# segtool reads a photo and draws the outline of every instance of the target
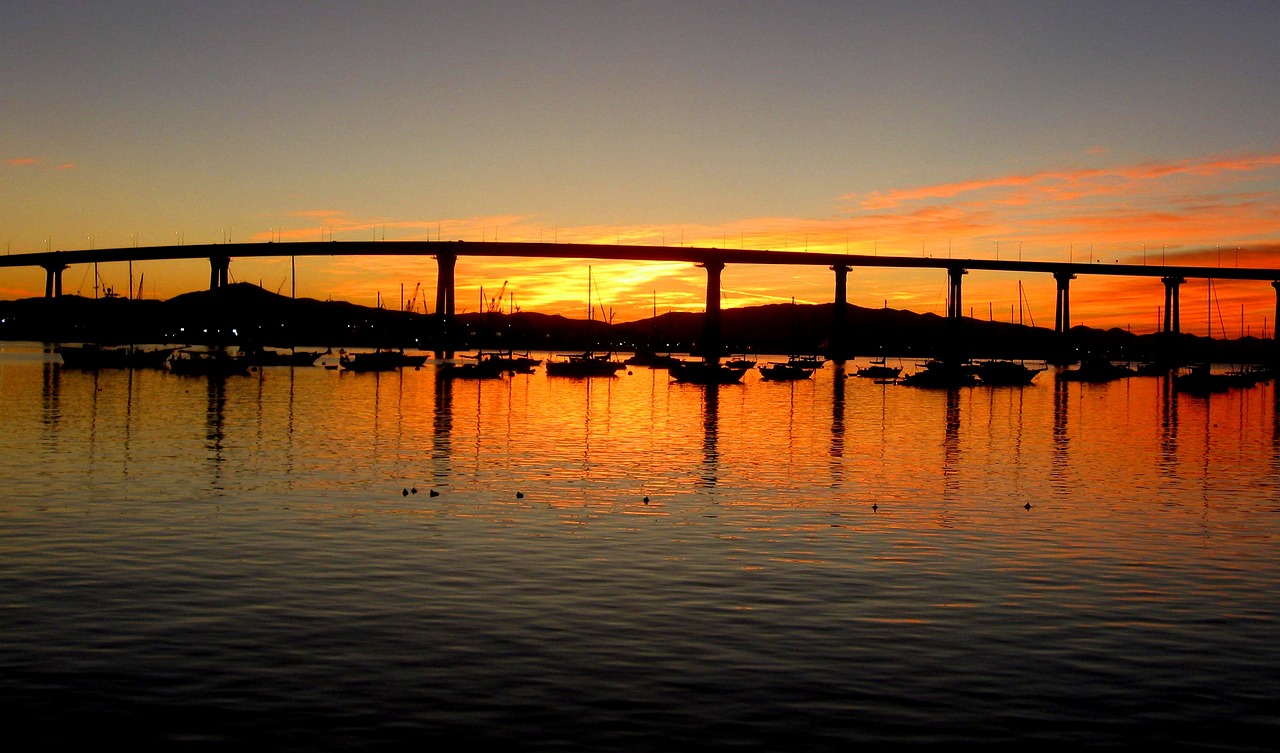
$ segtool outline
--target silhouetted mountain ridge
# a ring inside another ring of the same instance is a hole
[[[511,348],[523,350],[611,349],[621,351],[697,352],[703,345],[703,312],[667,312],[652,318],[613,324],[535,312],[458,314],[449,322],[437,316],[307,298],[292,299],[247,283],[236,283],[216,290],[186,293],[164,301],[67,296],[54,300],[40,298],[0,302],[0,339],[56,342],[237,344],[249,342],[278,346],[362,347],[391,346],[425,349]],[[846,311],[845,354],[914,357],[956,356],[1046,359],[1090,353],[1126,360],[1173,358],[1185,362],[1204,360],[1259,362],[1271,359],[1274,341],[1248,337],[1225,341],[1190,335],[1135,334],[1119,329],[1100,330],[1078,325],[1062,337],[1049,328],[967,318],[953,321],[939,315],[884,308],[867,308],[850,304]],[[832,329],[834,304],[769,304],[721,311],[722,346],[725,351],[769,354],[830,353],[842,343]]]

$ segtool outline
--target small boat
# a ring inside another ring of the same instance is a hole
[[[668,368],[674,363],[679,363],[681,359],[673,355],[668,354],[664,355],[650,350],[642,350],[637,352],[623,362],[630,366],[642,366],[655,369],[663,369]]]
[[[196,376],[212,376],[219,377],[249,375],[250,365],[242,355],[231,353],[225,350],[200,351],[196,350],[179,350],[172,355],[167,362],[170,372],[181,375]]]
[[[880,380],[894,380],[898,379],[902,371],[902,366],[893,367],[887,365],[884,358],[880,358],[872,361],[866,366],[858,367],[853,374],[853,376]]]
[[[534,369],[542,363],[541,359],[532,358],[528,353],[521,355],[514,354],[511,350],[489,352],[479,351],[475,354],[462,355],[463,358],[475,360],[476,365],[483,365],[501,372],[520,373],[533,373]]]
[[[440,376],[447,378],[470,379],[482,379],[499,378],[511,371],[505,368],[501,360],[493,359],[479,359],[474,361],[461,363],[447,362],[440,365],[438,372]]]
[[[284,350],[252,346],[240,348],[240,353],[245,357],[250,365],[257,366],[312,366],[322,356],[331,351],[299,351],[295,349]]]
[[[739,383],[750,367],[739,364],[721,363],[713,361],[682,361],[668,367],[669,374],[676,382],[693,384],[712,385]]]
[[[60,346],[56,349],[62,359],[63,365],[68,368],[92,370],[107,368],[162,368],[166,362],[177,349],[176,347],[158,348],[140,348],[132,346],[103,346],[96,344],[84,344],[77,346]]]
[[[340,351],[339,364],[346,370],[362,372],[381,371],[388,371],[407,366],[417,368],[426,363],[427,355],[408,355],[402,349],[396,350],[379,349],[372,352],[350,354],[344,351]]]
[[[552,376],[586,377],[593,376],[613,376],[626,368],[626,364],[613,358],[611,354],[597,354],[590,351],[579,354],[572,354],[556,359],[547,360],[545,366],[547,375]]]
[[[1203,395],[1228,391],[1234,385],[1232,377],[1224,373],[1214,373],[1209,364],[1199,364],[1173,377],[1173,387],[1175,391],[1188,394]]]
[[[976,366],[976,373],[981,383],[990,386],[1025,386],[1031,384],[1036,376],[1043,371],[1046,367],[1029,367],[1022,363],[1008,360],[989,360],[980,362]]]
[[[814,372],[822,367],[823,363],[822,359],[817,356],[807,355],[793,355],[785,362],[776,362],[761,364],[757,364],[762,378],[767,381],[794,381],[810,378]]]
[[[728,359],[724,361],[722,365],[728,368],[737,369],[749,370],[757,365],[757,360],[752,358],[747,358],[745,355],[740,357]]]
[[[1076,381],[1094,383],[1101,383],[1138,375],[1138,370],[1124,365],[1115,363],[1105,358],[1086,358],[1076,368],[1063,370],[1058,373],[1059,378],[1068,381]]]
[[[932,388],[952,388],[978,385],[980,381],[974,366],[967,361],[951,360],[932,360],[927,362],[922,369],[906,376],[901,380],[904,385]]]

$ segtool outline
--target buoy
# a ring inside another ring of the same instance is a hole
[[[402,495],[404,496],[408,496],[409,494],[409,492],[407,488],[402,490]]]
[[[430,497],[435,497],[439,496],[439,492],[433,489],[429,492]]]
[[[878,510],[878,506],[877,504],[873,502],[872,508],[873,512],[877,511]]]
[[[525,498],[522,492],[516,492],[516,498],[519,499]]]
[[[418,492],[418,491],[415,486],[411,488],[411,493],[416,495]]]
[[[1030,510],[1032,506],[1031,505],[1028,501],[1024,506],[1024,509],[1029,510]]]
[[[643,499],[644,504],[649,504],[650,500],[648,496],[645,496]]]

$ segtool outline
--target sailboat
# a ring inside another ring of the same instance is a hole
[[[545,366],[547,376],[591,377],[596,376],[613,376],[626,368],[625,364],[613,358],[612,353],[598,354],[591,350],[582,353],[570,354],[547,360]],[[588,322],[594,321],[594,305],[592,298],[591,267],[588,271]]]

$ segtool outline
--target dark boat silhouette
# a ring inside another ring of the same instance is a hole
[[[254,346],[240,348],[240,352],[251,366],[310,366],[315,364],[318,359],[330,351],[299,351],[295,349],[284,350]]]
[[[721,363],[714,361],[683,361],[669,366],[668,371],[670,375],[676,382],[693,384],[712,385],[739,383],[750,367],[741,364]]]
[[[183,349],[174,353],[166,363],[171,373],[182,375],[197,376],[241,376],[249,374],[250,365],[242,355],[229,352],[223,349],[204,351]]]
[[[888,366],[884,358],[879,358],[872,361],[866,366],[858,367],[853,374],[853,376],[880,380],[894,380],[898,379],[902,371],[902,366]]]
[[[364,353],[348,353],[340,350],[339,364],[345,369],[360,372],[385,371],[394,370],[406,366],[419,367],[426,363],[427,355],[407,355],[402,349],[398,350],[379,349],[372,352]]]
[[[659,354],[650,350],[643,350],[638,351],[629,358],[624,360],[625,364],[631,366],[643,366],[651,368],[660,369],[669,368],[673,363],[677,363],[681,360],[676,356],[668,354]]]
[[[137,369],[142,368],[162,368],[174,352],[179,350],[175,347],[153,348],[140,348],[133,346],[105,346],[90,343],[76,346],[58,346],[57,351],[62,359],[63,365],[69,368],[91,370],[113,368]]]
[[[811,355],[793,355],[785,362],[776,362],[757,364],[762,379],[766,381],[796,381],[810,378],[814,372],[822,367],[823,361],[820,357]]]
[[[922,369],[902,378],[902,384],[913,386],[931,388],[949,388],[979,385],[980,381],[972,364],[967,361],[957,360],[932,360],[925,363]]]
[[[472,361],[460,363],[448,362],[440,364],[438,374],[446,378],[473,379],[482,379],[499,378],[511,372],[500,359],[477,359]]]
[[[527,353],[519,356],[510,350],[502,351],[482,351],[472,354],[466,354],[461,358],[473,360],[476,366],[484,367],[476,371],[495,370],[499,372],[522,373],[532,373],[543,361],[532,357]]]
[[[626,368],[626,364],[613,358],[612,354],[599,354],[588,351],[580,354],[572,354],[557,358],[547,360],[545,364],[546,373],[550,376],[584,377],[593,376],[613,376]]]
[[[1138,375],[1138,371],[1133,368],[1113,362],[1106,358],[1085,358],[1078,367],[1058,372],[1058,378],[1068,381],[1075,381],[1095,383],[1101,383]]]
[[[1023,386],[1030,385],[1038,374],[1045,370],[1045,367],[1029,367],[1022,363],[1008,360],[989,360],[978,363],[975,367],[976,374],[982,384],[990,386]]]

